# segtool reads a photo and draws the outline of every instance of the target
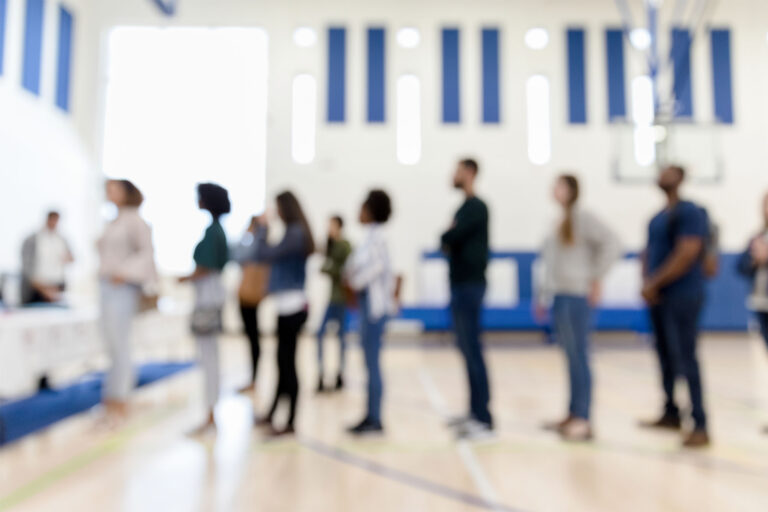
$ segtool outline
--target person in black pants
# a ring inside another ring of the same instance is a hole
[[[479,168],[477,162],[471,159],[465,159],[458,164],[454,177],[454,187],[463,191],[466,199],[456,214],[451,228],[442,235],[441,244],[449,260],[451,295],[451,308],[458,347],[465,361],[470,391],[470,409],[469,416],[452,421],[451,425],[457,428],[458,438],[478,439],[492,435],[493,423],[489,407],[490,395],[487,370],[483,352],[481,336],[481,315],[486,286],[485,273],[489,257],[488,209],[484,202],[475,196],[474,187]]]
[[[241,301],[240,306],[241,316],[245,333],[249,343],[251,357],[252,367],[249,384],[244,387],[240,392],[251,392],[255,390],[257,375],[258,364],[260,357],[260,333],[258,323],[258,304],[254,305],[247,305]]]
[[[277,352],[278,374],[278,382],[274,399],[268,414],[256,424],[269,427],[272,435],[277,436],[293,434],[297,408],[299,385],[295,362],[298,336],[307,319],[308,303],[304,288],[306,279],[306,261],[315,249],[313,238],[301,206],[295,196],[290,192],[284,192],[277,197],[277,213],[285,225],[285,235],[278,245],[269,245],[267,241],[267,220],[262,215],[256,238],[256,258],[271,265],[269,284],[269,289],[278,313],[278,347]],[[288,398],[290,405],[288,422],[283,429],[276,429],[273,425],[274,414],[282,398]]]
[[[255,389],[260,354],[260,334],[258,322],[258,311],[260,303],[266,293],[266,281],[268,273],[268,266],[254,261],[258,244],[254,238],[258,227],[258,217],[253,217],[250,225],[237,249],[237,258],[242,268],[242,278],[238,295],[239,295],[240,311],[245,333],[248,340],[251,356],[252,370],[248,384],[240,389],[240,393],[252,393]]]
[[[696,354],[700,317],[705,298],[706,275],[704,265],[705,244],[709,236],[709,221],[705,210],[691,202],[681,200],[679,190],[685,178],[684,168],[671,166],[661,172],[658,184],[667,197],[668,204],[665,209],[655,216],[649,225],[648,244],[643,257],[644,281],[642,295],[650,307],[650,317],[655,337],[656,349],[660,365],[665,402],[664,411],[660,419],[641,423],[643,427],[679,430],[681,426],[680,410],[674,400],[674,388],[678,375],[687,379],[692,407],[692,415],[695,425],[682,444],[687,447],[701,447],[709,445],[709,440],[699,365]]]

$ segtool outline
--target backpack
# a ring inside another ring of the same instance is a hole
[[[705,207],[695,205],[705,217],[707,224],[707,233],[705,237],[703,248],[699,257],[705,276],[709,279],[715,278],[719,272],[720,260],[720,228],[711,218]],[[671,246],[674,246],[676,242],[677,227],[678,219],[676,214],[677,206],[670,214],[669,227],[670,225],[669,233]]]

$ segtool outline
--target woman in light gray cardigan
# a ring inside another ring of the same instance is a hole
[[[545,307],[551,306],[555,335],[567,358],[571,394],[568,415],[564,420],[547,426],[561,434],[565,440],[582,441],[592,439],[590,416],[592,382],[589,358],[589,341],[591,326],[591,308],[597,304],[600,298],[600,282],[612,265],[621,255],[620,243],[614,233],[594,216],[577,208],[579,196],[579,182],[573,175],[561,175],[556,182],[553,193],[555,200],[562,206],[563,216],[556,228],[546,240],[541,255],[543,264],[544,276],[539,296],[538,306],[541,317]]]

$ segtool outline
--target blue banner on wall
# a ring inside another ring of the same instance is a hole
[[[685,28],[673,28],[672,33],[671,58],[673,66],[673,91],[675,99],[675,104],[674,117],[678,119],[693,119],[693,112],[692,79],[691,70],[691,58],[690,54],[692,39],[690,31]]]
[[[453,28],[446,28],[442,30],[442,71],[443,93],[443,101],[442,118],[444,123],[460,123],[460,68],[459,45],[460,34],[459,29]]]
[[[734,123],[732,88],[731,43],[730,30],[726,29],[713,29],[711,32],[711,42],[713,89],[714,109],[715,117],[717,122],[727,124]]]
[[[482,76],[483,98],[483,123],[495,124],[500,122],[500,90],[499,49],[499,29],[493,28],[486,28],[482,30]]]
[[[569,115],[568,119],[570,124],[587,124],[586,72],[585,41],[586,37],[584,29],[576,28],[567,29],[568,95]]]
[[[368,28],[368,97],[367,120],[372,123],[382,123],[386,121],[386,48],[385,41],[386,35],[385,28]]]
[[[621,29],[607,29],[605,34],[606,50],[606,68],[608,99],[608,118],[609,122],[626,119],[627,115],[626,110],[626,94],[625,71],[624,42],[624,31]]]
[[[59,12],[59,25],[56,86],[56,105],[64,111],[70,111],[70,97],[72,54],[73,35],[74,23],[73,16],[65,7],[61,6]]]
[[[7,1],[5,0],[0,0],[0,75],[2,75],[4,71],[4,64],[5,42],[6,23]]]
[[[328,66],[327,99],[327,121],[330,123],[342,123],[345,121],[346,89],[346,29],[342,27],[331,27],[328,31]]]
[[[23,88],[32,93],[38,95],[40,94],[40,82],[41,72],[42,50],[44,6],[43,0],[27,0],[25,15],[25,26],[23,50],[22,81]]]

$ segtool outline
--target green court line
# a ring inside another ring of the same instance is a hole
[[[81,470],[98,460],[117,451],[143,430],[176,412],[178,409],[167,409],[121,431],[114,434],[96,445],[53,468],[38,477],[16,489],[0,499],[0,512],[16,506],[38,494],[67,477]]]

